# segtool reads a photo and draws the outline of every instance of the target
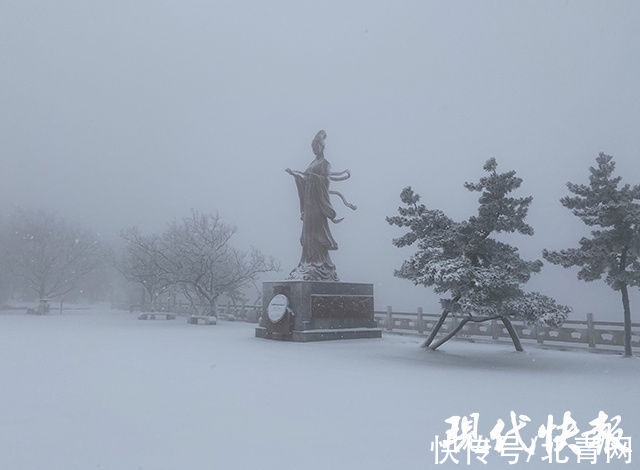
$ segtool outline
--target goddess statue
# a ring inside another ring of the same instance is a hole
[[[339,172],[331,172],[330,163],[324,158],[325,140],[327,136],[325,130],[320,130],[315,136],[312,142],[312,148],[315,158],[303,172],[288,169],[284,170],[294,177],[300,202],[300,215],[302,222],[302,233],[300,239],[302,247],[302,253],[299,264],[289,275],[289,279],[304,280],[338,281],[336,269],[329,255],[329,250],[337,250],[338,246],[329,229],[328,221],[335,223],[341,222],[344,218],[336,218],[336,213],[329,198],[330,194],[337,195],[347,207],[356,211],[356,206],[350,203],[337,191],[329,190],[330,181],[343,181],[351,177],[349,169]]]

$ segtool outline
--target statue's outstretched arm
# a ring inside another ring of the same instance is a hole
[[[332,172],[329,174],[329,178],[333,181],[343,181],[351,177],[350,170],[348,169],[345,170],[340,172]]]
[[[300,171],[294,170],[289,169],[291,168],[286,168],[285,171],[286,172],[291,175],[294,176],[298,176],[303,177],[304,175],[304,173]]]

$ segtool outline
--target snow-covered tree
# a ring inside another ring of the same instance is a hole
[[[276,263],[256,249],[252,249],[248,252],[239,251],[231,245],[231,240],[236,230],[224,223],[217,215],[203,214],[193,211],[191,216],[172,223],[169,228],[162,236],[162,242],[175,283],[183,288],[187,297],[194,296],[207,306],[209,315],[215,315],[217,301],[222,296],[232,299],[242,295],[242,289],[255,280],[259,274],[279,269]]]
[[[541,271],[542,261],[526,261],[521,259],[517,248],[494,238],[495,234],[516,232],[526,235],[533,235],[533,228],[524,221],[533,197],[515,198],[507,195],[521,186],[522,180],[514,172],[496,173],[497,162],[492,157],[483,167],[489,173],[477,183],[464,183],[467,190],[481,192],[477,214],[462,222],[455,222],[441,211],[428,209],[420,202],[420,197],[409,186],[400,193],[404,206],[398,209],[399,215],[386,218],[389,224],[408,229],[406,233],[392,242],[399,248],[416,244],[418,250],[395,272],[396,276],[412,280],[414,284],[432,287],[436,293],[446,295],[441,298],[442,314],[423,346],[434,350],[457,334],[467,322],[482,322],[495,319],[501,320],[508,331],[517,350],[523,350],[510,319],[520,319],[532,324],[560,325],[570,311],[569,307],[557,304],[555,300],[536,292],[526,292],[520,287],[529,280],[532,273]],[[446,318],[451,314],[460,319],[456,328],[436,343],[432,344]]]
[[[578,278],[588,282],[605,277],[605,282],[613,289],[621,293],[624,315],[624,330],[625,356],[632,356],[631,337],[631,314],[629,302],[628,286],[640,286],[640,185],[631,186],[627,184],[620,186],[621,176],[612,176],[616,165],[611,156],[601,153],[596,159],[597,167],[590,167],[589,185],[567,183],[568,190],[576,196],[566,196],[561,199],[561,204],[569,209],[588,226],[600,228],[591,232],[591,238],[583,237],[579,242],[579,247],[556,251],[543,250],[544,259],[567,268],[574,266],[580,267]]]
[[[193,310],[202,305],[206,305],[206,314],[215,316],[217,301],[223,296],[231,300],[239,300],[243,295],[243,288],[253,283],[260,273],[279,269],[276,263],[254,248],[247,252],[240,251],[232,246],[231,240],[236,230],[225,223],[216,215],[194,212],[188,217],[172,222],[164,232],[158,235],[143,235],[135,228],[126,229],[121,234],[126,243],[126,253],[120,267],[121,271],[128,280],[141,284],[151,300],[151,308],[155,308],[155,302],[161,294],[171,289],[179,293],[190,302]]]
[[[127,280],[141,285],[149,300],[149,307],[153,312],[157,299],[166,289],[174,284],[173,275],[167,254],[159,235],[142,235],[135,226],[122,231],[121,236],[125,243],[125,253],[119,264],[119,269]]]
[[[5,247],[5,258],[11,273],[22,288],[35,294],[38,298],[45,299],[62,298],[78,287],[84,277],[96,269],[104,260],[104,250],[97,235],[89,231],[69,224],[55,214],[42,211],[37,212],[20,210],[10,218],[7,243]]]

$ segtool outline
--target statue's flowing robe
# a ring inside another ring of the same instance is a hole
[[[316,158],[305,171],[303,176],[296,174],[295,179],[300,202],[300,208],[303,225],[300,240],[302,247],[302,255],[298,267],[292,271],[290,278],[294,279],[315,280],[337,280],[335,266],[330,259],[328,251],[339,248],[329,229],[328,220],[336,218],[336,213],[331,204],[329,197],[329,183],[330,165],[328,161],[323,158]]]

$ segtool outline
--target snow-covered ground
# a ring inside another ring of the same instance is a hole
[[[550,412],[560,422],[564,410],[570,410],[583,431],[600,410],[621,415],[624,432],[640,445],[640,360],[609,355],[529,349],[525,354],[514,353],[509,346],[450,342],[438,352],[421,351],[418,338],[387,335],[383,339],[309,343],[275,342],[253,338],[253,324],[221,322],[216,326],[188,326],[183,318],[170,321],[141,321],[125,311],[95,310],[36,316],[0,311],[0,469],[14,470],[135,469],[404,469],[455,468],[434,465],[429,445],[435,434],[444,435],[446,417],[480,412],[480,431],[486,436],[499,417],[508,422],[510,409],[531,416],[532,424],[522,434],[534,432]],[[471,468],[508,468],[507,459],[490,454],[488,466],[473,462]],[[539,448],[533,462],[515,468],[556,468],[539,460],[543,452]],[[579,468],[633,468],[640,456],[630,465],[583,465]]]

